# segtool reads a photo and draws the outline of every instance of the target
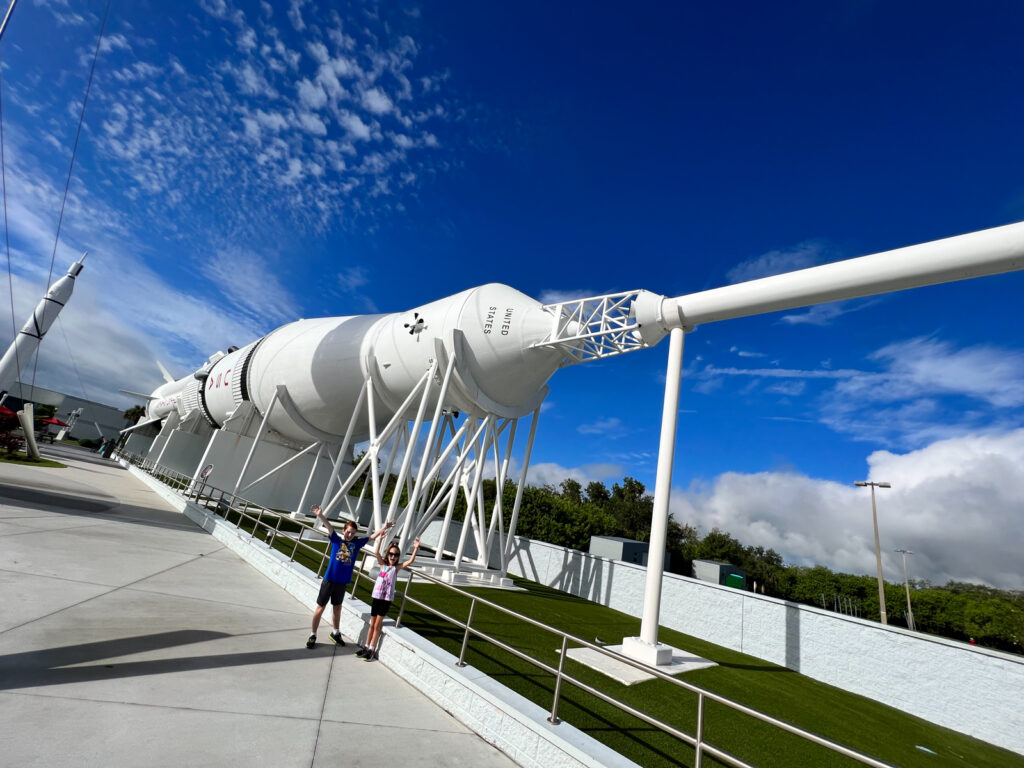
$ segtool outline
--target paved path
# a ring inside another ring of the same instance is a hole
[[[332,766],[511,766],[515,764],[383,666],[355,659],[353,646],[322,645],[310,652],[304,646],[312,606],[302,605],[177,512],[117,464],[72,448],[46,445],[40,450],[70,465],[63,470],[0,463],[0,764],[15,766]],[[319,635],[326,640],[329,625],[325,621]]]

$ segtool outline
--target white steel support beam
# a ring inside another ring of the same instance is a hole
[[[252,458],[265,433],[267,421],[277,402],[278,398],[278,391],[276,388],[264,415],[259,428],[251,446],[233,489],[232,495],[237,495],[238,491]]]
[[[678,415],[679,393],[683,357],[684,331],[678,328],[671,330],[656,478],[640,637],[625,638],[623,642],[623,654],[651,665],[671,663],[672,653],[670,647],[657,644],[661,594],[666,546],[673,463]]]
[[[305,507],[306,501],[308,497],[310,487],[314,476],[320,464],[321,457],[326,444],[322,442],[319,445],[316,456],[309,474],[297,507],[296,511],[301,512]]]
[[[515,535],[521,503],[525,485],[540,412],[539,406],[533,413],[528,440],[526,445],[521,473],[509,526],[509,530],[502,555],[502,570],[503,574],[507,572],[507,565]]]

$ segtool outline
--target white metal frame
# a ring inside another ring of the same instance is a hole
[[[366,379],[339,450],[321,504],[327,517],[343,511],[351,490],[362,479],[361,502],[369,490],[373,508],[371,527],[375,529],[392,520],[394,534],[403,550],[440,517],[442,529],[433,565],[469,572],[488,571],[505,576],[540,410],[534,411],[507,533],[502,491],[510,476],[518,419],[489,414],[460,418],[446,400],[455,367],[455,356],[451,356],[443,373],[435,360],[385,426],[379,430],[374,416],[378,396],[372,375]],[[371,436],[365,453],[351,468],[345,464],[357,426],[363,424]],[[445,547],[453,526],[456,503],[460,497],[465,500],[466,512],[455,547]],[[489,505],[483,495],[483,479],[493,473],[497,488],[496,498]],[[393,473],[397,479],[390,500],[385,502],[387,480]],[[435,403],[428,430],[423,428],[429,403]],[[470,540],[475,548],[475,555],[468,550]]]
[[[546,340],[534,346],[560,346],[568,355],[561,367],[597,359],[605,358],[644,348],[649,346],[640,336],[638,323],[635,312],[635,303],[641,292],[637,290],[549,304],[543,308],[553,313],[552,331]]]

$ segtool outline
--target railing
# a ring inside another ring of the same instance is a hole
[[[151,475],[189,500],[213,512],[239,529],[243,529],[243,520],[251,523],[250,538],[256,538],[258,531],[263,531],[262,540],[269,546],[289,556],[289,562],[295,562],[300,552],[308,556],[311,562],[319,561],[318,567],[310,569],[320,578],[325,570],[328,552],[322,541],[317,547],[302,539],[308,530],[322,536],[322,531],[300,520],[291,519],[288,515],[255,503],[240,496],[208,484],[204,479],[192,477],[160,465],[136,455],[120,452],[119,457]],[[277,544],[279,537],[290,539],[294,533],[294,543],[290,546]],[[237,516],[233,523],[232,516]]]
[[[395,627],[400,627],[408,602],[463,630],[463,636],[456,666],[464,667],[470,636],[483,640],[553,676],[555,684],[548,722],[555,725],[561,722],[558,716],[563,684],[567,683],[689,745],[695,752],[694,768],[701,768],[704,756],[710,756],[737,768],[757,768],[752,764],[708,742],[705,737],[706,703],[711,701],[874,768],[895,768],[890,764],[795,726],[708,690],[680,680],[657,669],[511,610],[424,573],[410,569],[401,598]],[[570,645],[588,648],[613,660],[642,671],[697,696],[696,732],[689,734],[603,692],[566,672],[564,667]],[[281,532],[282,522],[287,516],[275,510],[271,510],[140,457],[121,453],[120,457],[151,474],[189,499],[213,511],[231,524],[231,514],[238,514],[235,526],[241,529],[243,520],[252,522],[250,536],[255,537],[261,528],[265,529],[264,540],[272,548],[281,535],[289,535],[290,531]],[[545,663],[472,626],[477,605],[482,605],[561,638],[560,657],[557,668]],[[469,614],[464,622],[410,596],[412,581],[417,578],[435,584],[470,600]],[[327,549],[310,545],[302,540],[305,530],[316,530],[300,521],[288,519],[286,525],[299,530],[289,557],[293,562],[300,547],[321,560],[315,571],[319,578],[326,563]],[[357,567],[351,591],[354,596],[361,579],[368,578]],[[375,558],[371,553],[364,553],[364,570],[366,560]]]

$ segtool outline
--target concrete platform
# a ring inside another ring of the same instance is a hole
[[[624,685],[630,686],[645,681],[655,679],[655,675],[648,673],[629,664],[607,656],[587,647],[568,649],[567,656],[611,678]],[[714,666],[718,664],[686,651],[668,645],[672,649],[671,663],[659,666],[658,670],[667,674],[674,675]],[[623,654],[623,644],[605,646],[607,650]]]
[[[116,463],[70,447],[44,445],[41,452],[69,465],[68,469],[48,469],[0,463],[0,764],[16,766],[218,766],[222,765],[327,766],[375,766],[391,761],[420,766],[511,766],[516,764],[383,665],[355,659],[353,646],[321,645],[311,652],[304,647],[312,608],[299,602],[182,515]],[[324,623],[319,634],[326,641],[329,625]]]

